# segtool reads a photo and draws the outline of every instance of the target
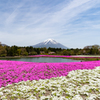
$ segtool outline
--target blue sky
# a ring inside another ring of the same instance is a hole
[[[82,48],[88,45],[92,45],[96,44],[100,45],[100,0],[0,0],[0,40],[1,42],[10,46],[14,45],[21,46],[27,46],[34,45],[50,38],[55,40],[60,43],[70,48]]]

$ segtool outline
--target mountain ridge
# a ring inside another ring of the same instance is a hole
[[[48,39],[44,41],[32,46],[32,47],[36,48],[40,48],[44,47],[49,48],[49,47],[54,48],[60,48],[65,49],[69,48],[59,43],[52,39]]]

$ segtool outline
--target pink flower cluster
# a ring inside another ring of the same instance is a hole
[[[49,79],[53,77],[66,76],[69,72],[73,70],[86,69],[93,69],[97,66],[100,66],[100,61],[95,61],[79,62],[73,62],[69,63],[71,62],[65,63],[38,63],[30,62],[14,61],[0,60],[0,87],[8,85],[8,84],[17,83],[21,81],[34,80],[45,79]]]
[[[68,56],[58,55],[30,55],[30,57],[67,57],[67,58],[72,56]]]
[[[58,55],[30,55],[30,57],[59,57],[72,58],[100,58],[100,57],[86,57],[74,56],[70,56]]]

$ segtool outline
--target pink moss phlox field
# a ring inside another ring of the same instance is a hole
[[[67,57],[67,58],[72,56],[68,56],[56,55],[30,55],[30,57]]]
[[[62,57],[67,58],[100,58],[100,57],[86,57],[74,56],[69,56],[57,55],[30,55],[30,57],[60,57],[64,58]]]
[[[65,63],[40,63],[28,62],[18,61],[14,61],[0,60],[0,87],[6,86],[6,85],[14,83],[17,83],[21,81],[34,80],[45,79],[49,79],[53,77],[66,76],[69,72],[73,70],[84,69],[93,69],[97,66],[100,66],[100,61],[95,61],[79,62],[73,62],[69,63],[71,62]]]

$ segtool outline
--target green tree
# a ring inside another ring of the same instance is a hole
[[[1,45],[1,42],[0,44],[0,55],[1,57],[5,57],[7,54],[6,47]]]
[[[17,54],[18,56],[21,55],[21,49],[17,49]]]
[[[67,50],[63,50],[63,55],[68,55],[69,54]]]
[[[28,55],[28,52],[27,52],[25,47],[22,47],[21,50],[21,55],[26,56]]]

